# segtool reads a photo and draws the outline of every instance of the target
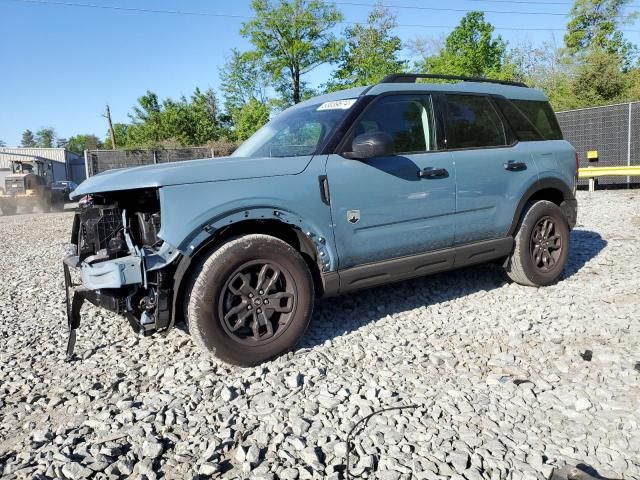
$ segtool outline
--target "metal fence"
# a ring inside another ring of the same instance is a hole
[[[123,168],[162,163],[175,162],[187,160],[200,159],[228,155],[233,151],[233,145],[229,144],[218,147],[194,147],[174,149],[142,150],[89,150],[85,151],[85,160],[87,176],[92,176],[110,169]]]
[[[640,166],[640,101],[627,103],[587,108],[560,112],[556,114],[564,136],[576,149],[580,157],[580,167],[593,166]],[[619,177],[601,177],[598,182],[605,184],[619,184],[637,182],[637,178]],[[597,150],[599,159],[597,163],[587,161],[587,151]],[[587,180],[581,180],[579,184],[585,184]]]

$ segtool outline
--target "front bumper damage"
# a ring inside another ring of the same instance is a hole
[[[66,352],[68,360],[73,357],[77,335],[77,330],[80,326],[82,305],[86,302],[126,317],[133,330],[146,336],[156,332],[169,331],[171,324],[171,309],[173,293],[170,280],[177,260],[181,255],[178,250],[163,242],[156,248],[135,246],[127,226],[122,229],[126,246],[118,257],[105,259],[98,255],[90,256],[70,255],[64,258],[63,263],[66,303],[66,310],[69,335]],[[128,225],[126,211],[122,210],[122,225]],[[74,224],[74,232],[78,230]]]

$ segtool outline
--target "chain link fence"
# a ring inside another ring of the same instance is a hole
[[[621,104],[611,105],[558,112],[556,114],[564,136],[576,149],[580,157],[580,166],[640,166],[640,101]],[[600,177],[599,184],[625,184],[639,180],[626,177]],[[591,150],[597,150],[599,162],[588,162],[587,152]],[[581,180],[579,184],[586,184],[588,180]]]
[[[85,160],[88,177],[111,169],[126,168],[147,165],[217,157],[230,155],[237,145],[227,143],[208,147],[194,147],[171,149],[161,149],[153,150],[149,149],[131,150],[85,150]]]

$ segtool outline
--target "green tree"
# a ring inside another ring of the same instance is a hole
[[[81,135],[76,135],[70,138],[69,139],[66,145],[66,149],[73,152],[80,153],[84,152],[84,150],[92,150],[101,149],[103,145],[101,140],[95,135],[91,134],[79,134]]]
[[[369,14],[367,23],[363,25],[359,24],[347,28],[344,33],[346,45],[340,57],[338,69],[334,72],[333,77],[329,85],[329,90],[335,90],[349,86],[361,86],[374,84],[380,81],[386,75],[403,71],[406,67],[406,62],[399,59],[398,56],[402,48],[401,38],[391,33],[397,26],[396,16],[381,4],[377,4]]]
[[[42,148],[53,148],[56,135],[54,129],[50,127],[45,127],[40,129],[36,132],[35,137],[36,146]]]
[[[131,124],[115,124],[114,129],[117,145],[126,148],[161,148],[166,145],[181,146],[202,145],[220,138],[224,132],[221,122],[217,100],[212,90],[202,91],[197,88],[189,98],[183,96],[176,100],[168,98],[161,101],[155,93],[149,91],[139,99],[130,116]],[[105,142],[106,148],[112,148],[111,142],[109,138]]]
[[[567,56],[564,48],[558,46],[553,39],[536,46],[530,42],[523,42],[508,51],[506,63],[514,66],[515,72],[514,79],[525,82],[529,86],[541,89],[548,97],[555,110],[565,110],[573,108],[581,101],[573,94],[572,83],[575,73],[575,62],[571,57]]]
[[[270,109],[268,105],[255,99],[252,99],[241,107],[234,110],[232,115],[232,119],[234,127],[234,139],[238,141],[243,141],[250,137],[252,134],[268,122],[270,114]]]
[[[608,53],[618,55],[623,61],[623,65],[626,69],[631,65],[635,51],[635,46],[625,39],[619,28],[624,7],[630,0],[576,0],[572,8],[565,38],[565,42],[569,53],[574,55],[594,49],[601,49]],[[636,15],[629,15],[626,20],[634,19]]]
[[[31,130],[27,129],[22,133],[21,146],[24,147],[36,147],[36,141],[33,133]]]
[[[231,57],[220,71],[220,76],[221,82],[220,89],[222,93],[224,101],[224,108],[229,114],[253,100],[263,103],[267,103],[267,91],[270,79],[270,74],[266,72],[265,67],[260,57],[251,52],[241,52],[235,49],[232,52]]]
[[[466,14],[455,29],[447,36],[444,47],[437,55],[427,58],[422,65],[429,73],[499,78],[502,79],[513,78],[516,69],[505,61],[506,45],[500,35],[493,37],[494,28],[491,23],[485,20],[483,12],[473,11]]]
[[[572,84],[572,91],[575,96],[581,99],[580,106],[591,106],[619,102],[627,100],[627,91],[629,84],[625,74],[622,70],[622,61],[616,53],[599,48],[595,48],[590,51],[585,59],[577,68],[575,78]]]
[[[115,123],[113,126],[115,139],[118,146],[126,146],[128,138],[128,133],[129,125],[122,123]],[[107,133],[105,140],[103,143],[103,149],[113,149],[113,147],[109,133]]]
[[[337,61],[344,42],[335,37],[332,30],[343,17],[340,11],[333,5],[320,0],[279,0],[276,4],[269,0],[252,0],[252,8],[255,13],[255,18],[243,24],[241,34],[254,45],[256,54],[264,59],[265,68],[275,80],[286,75],[287,81],[286,100],[299,104],[302,98],[301,77],[322,64]]]
[[[2,140],[0,140],[0,147],[6,147],[6,143]]]

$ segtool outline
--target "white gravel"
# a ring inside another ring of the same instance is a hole
[[[579,223],[572,235],[572,251],[564,279],[555,286],[538,289],[509,284],[498,266],[482,266],[380,288],[318,303],[310,330],[297,351],[253,369],[234,368],[202,355],[182,330],[174,330],[166,337],[136,338],[125,319],[86,306],[76,351],[82,360],[64,363],[66,332],[61,262],[72,220],[70,213],[0,217],[0,477],[5,478],[262,478],[266,479],[345,478],[347,435],[358,420],[384,407],[418,405],[414,408],[381,413],[354,432],[350,473],[370,478],[545,479],[553,466],[585,464],[605,477],[639,479],[640,469],[640,190],[581,193]]]

